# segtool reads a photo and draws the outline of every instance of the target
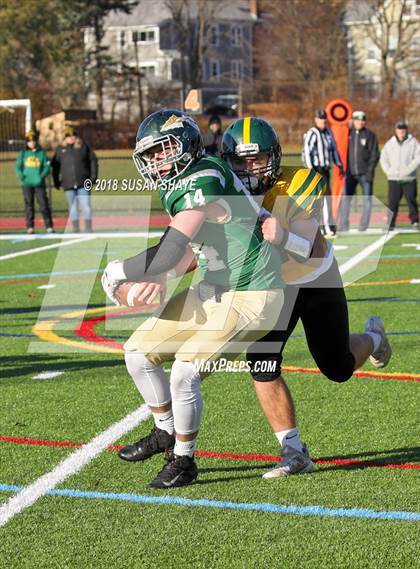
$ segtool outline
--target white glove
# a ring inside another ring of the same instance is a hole
[[[118,287],[120,283],[127,280],[123,267],[123,262],[116,260],[108,263],[105,269],[101,279],[102,286],[107,296],[114,304],[118,305],[120,304],[115,296],[115,292]]]

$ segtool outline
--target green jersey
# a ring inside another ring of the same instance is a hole
[[[48,159],[46,153],[40,148],[36,148],[32,150],[28,148],[19,152],[16,162],[15,167],[16,174],[20,180],[23,187],[45,187],[45,179],[48,175],[50,170]]]
[[[220,204],[226,211],[224,218],[217,221],[205,221],[193,240],[192,247],[199,255],[199,263],[204,272],[204,279],[211,284],[218,285],[230,290],[264,290],[283,287],[280,274],[281,256],[279,250],[263,239],[260,220],[258,218],[260,207],[223,160],[215,157],[204,157],[189,167],[179,178],[160,190],[160,200],[167,213],[172,217],[180,212],[214,203]]]

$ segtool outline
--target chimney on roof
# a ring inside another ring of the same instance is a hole
[[[250,12],[252,19],[257,20],[258,18],[258,0],[249,0],[249,6]]]

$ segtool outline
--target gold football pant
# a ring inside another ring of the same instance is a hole
[[[189,434],[198,431],[202,407],[200,391],[200,380],[208,373],[199,373],[200,367],[207,361],[215,361],[223,354],[229,359],[233,359],[250,345],[274,327],[283,305],[283,293],[281,289],[262,291],[228,291],[221,294],[217,303],[209,283],[201,283],[196,287],[192,287],[171,298],[166,305],[153,316],[142,323],[125,344],[127,368],[145,401],[151,406],[160,407],[172,401],[176,433]],[[161,366],[163,362],[174,359],[169,386]]]

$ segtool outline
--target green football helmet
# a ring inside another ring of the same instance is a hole
[[[258,194],[265,193],[276,181],[280,173],[281,155],[281,148],[278,137],[272,126],[265,120],[255,117],[246,117],[234,121],[225,131],[222,141],[222,156],[230,165],[233,170],[248,188],[251,193]],[[257,166],[253,162],[250,158],[254,158]]]
[[[172,109],[162,109],[146,117],[139,126],[136,137],[136,145],[133,155],[135,165],[140,175],[146,183],[167,182],[175,179],[204,154],[204,148],[199,127],[192,118],[180,111]],[[169,169],[168,165],[173,165]]]

